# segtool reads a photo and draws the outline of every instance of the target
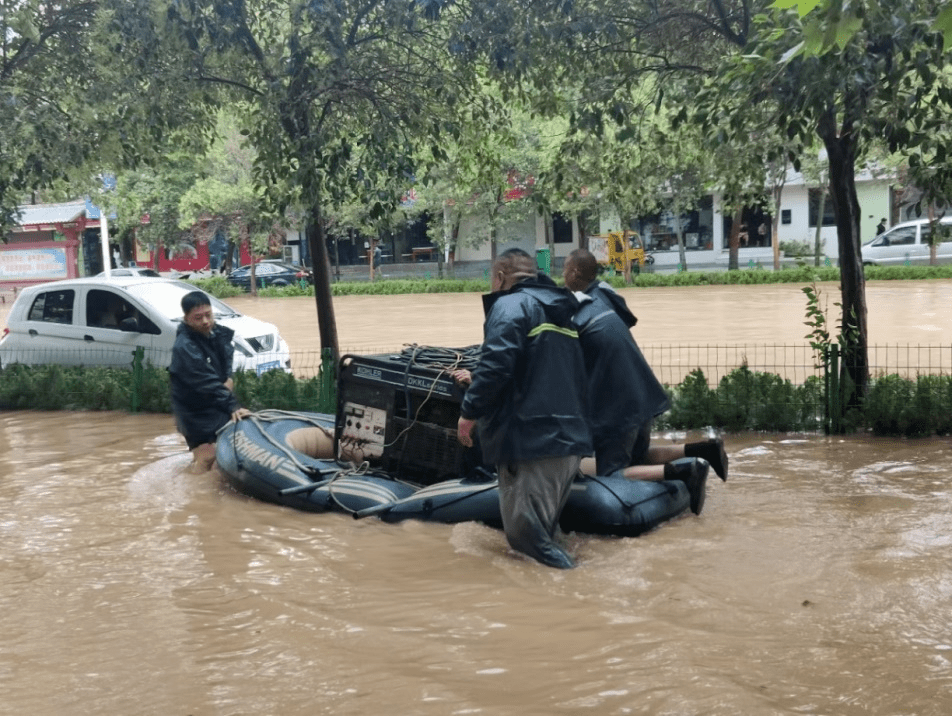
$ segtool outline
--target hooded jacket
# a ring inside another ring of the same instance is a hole
[[[585,377],[582,352],[570,319],[578,307],[578,301],[570,292],[557,286],[547,275],[541,274],[519,281],[507,291],[483,296],[485,314],[484,339],[478,364],[472,372],[472,382],[466,392],[461,408],[461,416],[476,420],[485,463],[493,465],[549,457],[581,456],[592,454],[591,434],[586,420]]]
[[[235,331],[226,326],[216,325],[208,338],[183,323],[178,327],[169,369],[172,405],[179,431],[186,436],[194,438],[213,434],[230,420],[231,414],[240,407],[234,393],[224,386],[224,382],[231,376],[234,351],[232,340]]]
[[[587,371],[591,426],[595,435],[624,433],[644,424],[671,407],[668,397],[633,338],[630,331],[637,321],[622,297],[607,284],[596,281],[587,287],[582,298],[582,304],[573,321],[578,331]]]

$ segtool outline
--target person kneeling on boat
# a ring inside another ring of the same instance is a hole
[[[226,326],[216,326],[209,296],[201,291],[192,291],[182,297],[183,323],[178,327],[169,369],[172,406],[177,428],[184,437],[193,457],[192,469],[196,472],[206,472],[211,469],[215,459],[217,432],[230,421],[237,421],[251,414],[249,410],[241,407],[233,392],[232,366],[234,351],[232,340],[234,331]]]
[[[629,479],[650,480],[682,480],[689,489],[692,512],[700,514],[705,498],[707,467],[683,458],[704,458],[723,480],[727,480],[728,460],[721,439],[677,445],[657,446],[649,444],[653,419],[671,407],[668,398],[629,330],[638,322],[622,297],[607,284],[598,280],[598,263],[593,254],[585,249],[577,249],[569,254],[562,269],[566,287],[575,292],[581,304],[573,319],[582,349],[588,378],[589,420],[592,430],[596,464],[593,472],[587,463],[582,469],[591,474],[606,476],[621,472]]]
[[[471,447],[477,424],[485,464],[496,466],[503,526],[510,546],[548,566],[571,569],[575,562],[555,540],[559,517],[566,502],[582,456],[591,454],[591,436],[584,414],[585,375],[582,354],[569,320],[579,306],[574,296],[537,271],[533,259],[524,251],[512,249],[501,254],[492,267],[492,293],[484,297],[485,334],[478,362],[460,408],[457,437],[464,446]]]

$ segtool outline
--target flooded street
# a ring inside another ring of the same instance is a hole
[[[509,552],[503,533],[477,524],[386,523],[336,514],[309,514],[250,500],[233,492],[220,478],[183,472],[189,458],[168,414],[0,412],[0,714],[208,716],[310,715],[491,716],[611,715],[698,716],[944,716],[952,711],[952,534],[952,441],[751,434],[725,436],[731,463],[728,483],[712,478],[702,516],[687,514],[640,538],[567,537],[579,568],[566,572],[549,570]],[[803,343],[805,298],[797,285],[626,290],[624,295],[640,320],[634,332],[641,344]],[[479,342],[482,319],[479,294],[341,298],[335,301],[342,349],[363,352],[392,350],[406,343],[452,346]],[[948,344],[952,329],[952,281],[870,285],[870,343]],[[241,299],[228,301],[242,311],[276,323],[294,351],[319,350],[313,299]],[[694,440],[698,434],[656,435],[657,442]],[[831,309],[839,294],[832,284],[826,291]]]
[[[565,714],[942,716],[952,710],[952,577],[948,567],[952,453],[948,440],[910,441],[745,435],[729,437],[730,481],[710,483],[704,514],[684,516],[639,539],[613,539],[573,534],[568,544],[581,566],[567,573],[547,569],[510,554],[502,533],[476,524],[386,523],[299,512],[239,497],[218,480],[183,474],[186,456],[165,415],[0,413],[0,539],[1,713],[6,714],[449,714],[536,715]]]
[[[806,298],[801,283],[741,286],[703,286],[620,290],[639,321],[633,332],[641,346],[680,344],[705,345],[754,344],[792,345],[805,343]],[[371,353],[397,350],[407,343],[446,346],[464,346],[481,342],[483,315],[480,293],[458,294],[421,294],[386,296],[342,296],[334,299],[341,351]],[[952,281],[884,281],[867,284],[870,345],[923,345],[948,343],[952,330]],[[293,351],[320,350],[314,298],[277,299],[243,296],[226,299],[234,308],[277,325]],[[831,334],[839,321],[839,285],[820,283],[821,301],[826,307]]]

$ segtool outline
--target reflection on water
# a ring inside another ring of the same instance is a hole
[[[9,714],[557,714],[909,714],[939,716],[952,710],[952,578],[948,569],[951,451],[949,442],[730,435],[731,479],[711,484],[703,516],[680,518],[639,539],[568,538],[581,567],[570,572],[551,571],[509,553],[502,533],[479,525],[398,524],[296,512],[238,497],[219,480],[187,475],[185,449],[166,415],[0,413],[0,634],[0,713]]]

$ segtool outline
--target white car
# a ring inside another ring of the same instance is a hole
[[[863,263],[869,265],[905,265],[907,261],[911,265],[929,265],[930,253],[929,239],[931,230],[930,221],[922,219],[900,223],[863,245],[861,250]],[[952,263],[952,217],[944,217],[941,221],[942,226],[950,230],[950,234],[937,247],[937,263]]]
[[[146,362],[159,367],[168,367],[178,326],[182,323],[181,300],[184,294],[196,290],[195,286],[175,279],[140,277],[114,277],[109,279],[93,277],[50,282],[22,289],[11,309],[0,343],[0,368],[15,363],[32,364],[87,365],[130,367],[135,349],[142,346]],[[290,370],[290,351],[274,325],[242,315],[221,301],[210,296],[216,322],[234,329],[234,370],[254,370],[259,374],[274,369]]]

